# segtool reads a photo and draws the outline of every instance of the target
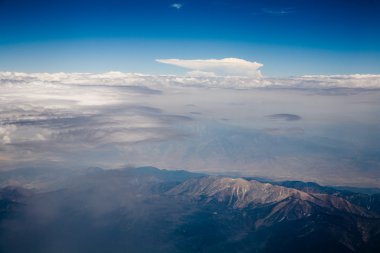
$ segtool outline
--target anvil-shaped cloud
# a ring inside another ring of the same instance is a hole
[[[201,75],[209,74],[209,76],[232,76],[255,77],[261,77],[261,73],[259,69],[263,64],[256,62],[252,62],[245,60],[237,58],[226,58],[222,59],[198,59],[194,60],[174,59],[158,59],[155,61],[162,63],[168,64],[192,70],[191,74],[203,74]]]

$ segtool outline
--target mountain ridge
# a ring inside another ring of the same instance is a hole
[[[39,171],[35,176],[31,170],[27,176],[22,177],[17,173],[12,173],[28,186],[33,182],[41,182],[42,189],[25,190],[19,185],[0,188],[0,252],[9,253],[29,252],[33,253],[46,252],[56,253],[63,252],[122,252],[127,249],[131,252],[152,252],[167,253],[190,252],[225,253],[256,252],[260,253],[289,252],[299,253],[304,252],[314,253],[323,252],[354,252],[377,253],[380,242],[380,213],[375,209],[367,208],[368,200],[374,196],[338,191],[327,194],[330,189],[315,184],[305,183],[292,183],[286,187],[277,182],[267,182],[222,176],[210,176],[180,170],[176,171],[162,170],[151,167],[112,170],[92,169],[59,178],[59,184],[45,183],[43,179],[50,180],[55,175],[51,170],[46,177]],[[7,180],[15,180],[9,176]],[[28,231],[24,230],[28,223]]]
[[[217,201],[235,209],[254,208],[272,204],[276,204],[273,208],[271,214],[265,219],[269,219],[271,215],[287,209],[283,215],[288,215],[290,210],[299,209],[297,216],[299,218],[312,215],[315,206],[322,209],[327,213],[332,213],[338,211],[369,218],[377,217],[377,215],[338,196],[318,193],[308,193],[296,189],[275,185],[268,183],[262,183],[255,180],[247,180],[240,178],[214,177],[192,178],[169,190],[166,194],[177,196],[184,196],[205,201],[206,202]]]

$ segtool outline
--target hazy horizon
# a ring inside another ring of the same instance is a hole
[[[58,73],[54,74],[33,74],[1,72],[2,115],[2,154],[0,162],[2,169],[33,166],[86,167],[120,168],[126,166],[141,166],[148,165],[169,169],[184,169],[192,171],[220,173],[233,173],[244,176],[257,176],[275,179],[313,181],[323,184],[379,187],[379,145],[376,140],[380,137],[379,124],[379,79],[377,75],[309,76],[288,78],[213,76],[198,75],[170,76],[145,75],[114,72],[99,74]],[[257,74],[257,69],[248,68],[247,72]],[[233,63],[230,72],[239,67]]]

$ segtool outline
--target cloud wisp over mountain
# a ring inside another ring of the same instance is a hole
[[[267,116],[271,119],[278,120],[293,121],[297,121],[302,119],[302,117],[298,115],[285,113],[278,113],[280,114],[275,114],[269,115]]]

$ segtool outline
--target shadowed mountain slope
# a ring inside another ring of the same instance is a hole
[[[46,183],[42,179],[52,180],[55,171],[49,171],[47,176],[40,171],[21,176],[19,172],[7,173],[7,179],[13,185],[4,186],[0,192],[0,252],[8,253],[27,252],[47,252],[51,253],[68,252],[159,252],[167,253],[182,252],[326,252],[377,252],[380,241],[380,220],[377,213],[362,206],[353,203],[337,194],[322,193],[323,185],[318,192],[306,191],[276,184],[236,178],[208,176],[184,171],[169,171],[148,167],[131,169],[113,170],[91,169],[73,173],[67,172],[57,174],[62,176],[56,184]],[[24,189],[23,184],[28,187],[32,186],[41,188]],[[34,183],[30,184],[28,177]]]

